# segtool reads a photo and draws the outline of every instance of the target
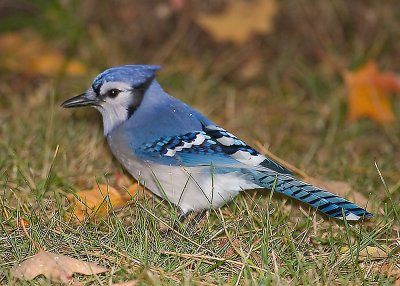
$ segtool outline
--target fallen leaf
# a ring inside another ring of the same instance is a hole
[[[381,247],[386,250],[382,250],[380,247],[372,246],[367,246],[367,247],[363,249],[358,253],[359,261],[372,260],[380,260],[385,259],[389,256],[388,255],[392,250],[388,247],[384,245],[381,245]],[[348,251],[350,247],[342,247],[340,251],[341,252],[343,253]]]
[[[242,241],[236,238],[232,241],[232,244],[230,244],[228,238],[226,237],[221,237],[216,240],[217,246],[218,248],[223,249],[228,244],[229,244],[225,251],[224,252],[223,256],[226,258],[230,258],[233,256],[238,254],[235,248],[238,249],[244,249],[246,246]]]
[[[273,19],[278,9],[277,3],[273,0],[260,0],[246,1],[239,0],[235,1],[230,1],[225,10],[219,14],[200,14],[196,20],[199,25],[209,33],[218,41],[231,41],[238,44],[242,44],[251,38],[254,34],[267,34],[273,30]]]
[[[347,117],[348,121],[353,121],[361,117],[366,116],[379,123],[393,122],[395,118],[389,101],[387,92],[394,91],[400,92],[400,82],[395,73],[377,71],[376,63],[368,62],[367,64],[357,70],[350,72],[351,71],[344,72],[344,77],[348,91],[348,113]]]
[[[137,197],[140,198],[143,194],[148,198],[152,197],[152,192],[145,188],[143,193],[143,186],[137,184],[139,183],[136,182],[132,183],[132,178],[122,174],[116,173],[115,174],[116,184],[119,188],[123,188],[129,195],[129,196],[134,197],[137,193]]]
[[[382,249],[383,248],[386,250],[382,250],[381,248],[373,246],[368,246],[360,251],[359,254],[359,260],[363,260],[367,259],[372,260],[380,260],[388,257],[388,253],[392,252],[390,251],[392,250],[387,247],[388,246],[382,245]]]
[[[134,184],[130,185],[127,189],[127,193],[131,196],[133,197],[137,192],[139,198],[142,192],[138,191],[140,187],[137,183]],[[148,193],[147,189],[145,190],[146,194]]]
[[[68,75],[81,75],[85,74],[86,70],[85,66],[81,62],[74,60],[70,60],[59,50],[45,42],[37,35],[29,37],[25,37],[19,33],[9,33],[0,36],[0,65],[4,68],[30,76],[38,75],[51,76],[56,76],[60,71],[64,71]]]
[[[68,194],[67,197],[70,202],[74,205],[73,216],[79,220],[79,221],[83,221],[85,217],[95,214],[98,216],[106,215],[110,210],[110,203],[113,208],[121,206],[131,199],[131,196],[127,194],[122,195],[114,188],[108,185],[98,184],[94,183],[92,190],[85,190],[76,192],[75,195],[80,198],[80,200],[76,198],[73,194]],[[133,192],[133,186],[130,192]]]
[[[340,251],[341,253],[345,252],[350,248],[348,247],[341,247]]]
[[[107,271],[108,269],[95,263],[82,261],[63,255],[40,250],[36,255],[26,260],[12,269],[11,272],[12,277],[19,279],[31,280],[42,273],[47,278],[55,282],[71,283],[73,273],[78,273],[88,275],[103,273]]]
[[[17,227],[21,226],[19,225],[23,223],[25,226],[29,226],[30,222],[27,220],[22,218],[21,217],[19,221],[17,221]]]
[[[130,185],[132,181],[132,179],[127,176],[123,174],[119,173],[115,172],[117,173],[114,173],[115,181],[117,186],[120,187],[125,187]]]

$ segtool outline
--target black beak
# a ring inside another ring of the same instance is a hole
[[[68,108],[78,107],[85,106],[96,106],[98,105],[96,101],[88,98],[86,93],[84,93],[67,100],[61,104],[61,107]]]

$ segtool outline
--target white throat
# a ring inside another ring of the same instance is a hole
[[[121,124],[128,119],[128,113],[129,108],[133,101],[133,95],[131,86],[129,84],[122,82],[105,82],[100,89],[100,94],[106,94],[108,90],[117,89],[121,92],[114,98],[105,97],[103,101],[100,106],[96,107],[100,112],[102,114],[104,130],[104,136],[110,133],[113,129]]]
[[[128,117],[128,112],[126,108],[122,106],[118,105],[119,106],[113,106],[109,108],[106,109],[102,107],[96,107],[100,112],[102,114],[104,131],[104,135],[107,136],[110,131],[124,122]]]

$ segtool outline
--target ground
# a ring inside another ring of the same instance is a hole
[[[107,266],[111,271],[97,276],[75,276],[76,280],[92,286],[133,280],[143,284],[234,284],[391,284],[398,279],[400,258],[396,251],[398,247],[400,183],[400,122],[398,93],[390,98],[396,118],[393,123],[379,124],[368,118],[347,122],[347,92],[342,71],[355,69],[372,60],[383,70],[398,72],[400,47],[398,41],[400,30],[398,5],[371,1],[342,1],[280,0],[273,31],[251,37],[245,44],[219,43],[195,23],[195,13],[222,12],[228,1],[201,4],[185,0],[184,10],[171,7],[167,18],[162,14],[159,1],[134,2],[118,1],[112,7],[106,2],[87,1],[78,10],[74,1],[30,4],[24,9],[13,3],[0,4],[0,15],[11,15],[1,20],[0,40],[7,33],[36,38],[62,52],[66,60],[80,61],[86,69],[80,76],[63,71],[48,73],[30,71],[28,67],[15,70],[0,55],[0,183],[2,187],[0,202],[0,283],[11,285],[10,268],[38,252],[23,232],[18,219],[28,221],[28,233],[44,249]],[[103,136],[100,115],[92,109],[64,110],[59,107],[62,101],[85,90],[97,74],[107,67],[138,63],[163,65],[164,69],[158,73],[159,83],[171,94],[192,106],[251,145],[257,140],[271,152],[315,177],[346,182],[352,187],[348,197],[359,193],[368,199],[367,207],[376,217],[354,225],[330,219],[285,197],[273,195],[268,190],[244,192],[233,201],[220,209],[209,211],[206,218],[194,229],[165,232],[162,221],[172,226],[177,213],[168,203],[155,197],[144,196],[137,198],[99,220],[75,224],[67,218],[71,207],[65,195],[91,186],[95,182],[116,186],[117,174],[128,175],[113,157]],[[387,259],[374,260],[361,254],[366,246],[393,249]],[[32,281],[18,282],[24,285],[51,284],[49,280],[41,276]]]

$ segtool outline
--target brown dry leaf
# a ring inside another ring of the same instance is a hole
[[[68,75],[82,75],[86,73],[86,68],[81,62],[73,60],[67,60],[65,55],[60,51],[46,43],[38,36],[32,37],[25,37],[21,34],[17,33],[9,33],[0,36],[0,65],[7,69],[24,74],[28,76],[40,75],[49,76],[56,76],[60,71],[64,71]]]
[[[236,1],[231,1],[225,11],[217,15],[203,14],[199,15],[196,20],[199,25],[213,36],[218,41],[231,41],[241,45],[256,34],[267,34],[273,30],[273,19],[278,9],[278,4],[273,0],[260,0],[246,1],[238,0]]]
[[[236,238],[232,241],[232,242],[227,248],[224,253],[224,257],[226,258],[230,258],[233,256],[238,254],[235,248],[238,249],[243,249],[246,247],[244,243],[240,240]],[[220,249],[224,248],[229,241],[227,237],[221,237],[216,239],[217,247],[219,247]],[[234,246],[231,245],[233,244]]]
[[[231,257],[237,255],[241,255],[235,250],[241,251],[245,250],[247,247],[245,243],[238,238],[235,238],[232,242],[232,244],[229,243],[229,239],[225,236],[224,237],[220,237],[216,239],[216,244],[219,249],[223,249],[228,244],[229,244],[225,251],[223,255],[226,259],[230,259]],[[258,265],[262,265],[262,260],[260,255],[252,251],[251,256],[254,259]]]
[[[358,255],[359,255],[359,261],[372,260],[379,260],[386,259],[391,251],[391,249],[384,245],[380,245],[386,250],[382,250],[381,248],[374,246],[368,246],[360,251]],[[348,251],[349,247],[342,247],[341,250],[342,253]]]
[[[96,215],[104,215],[108,213],[110,209],[109,203],[113,208],[118,207],[123,205],[130,200],[131,196],[127,194],[122,195],[114,188],[108,185],[98,184],[94,183],[92,190],[87,190],[79,191],[74,194],[81,199],[79,200],[72,194],[67,195],[68,200],[75,205],[73,214],[79,221],[83,221],[85,217],[89,216],[96,212]],[[132,186],[132,193],[134,188]]]
[[[363,207],[368,205],[368,201],[366,197],[359,192],[351,191],[350,185],[348,183],[340,181],[334,181],[319,179],[308,176],[303,178],[303,181],[339,196],[346,197],[354,203]]]
[[[359,252],[359,260],[367,260],[365,259],[374,260],[379,260],[384,259],[388,257],[388,253],[392,252],[390,251],[392,250],[387,247],[388,246],[382,245],[383,248],[387,250],[385,251],[380,248],[373,246],[368,246]]]
[[[95,263],[82,261],[63,255],[40,250],[36,255],[26,260],[12,269],[11,272],[12,277],[20,279],[30,280],[41,274],[42,274],[49,279],[56,282],[71,283],[73,273],[79,273],[87,275],[97,274],[106,272],[108,269]]]
[[[387,92],[394,91],[400,92],[400,82],[395,73],[386,72],[386,73],[378,71],[375,62],[368,62],[367,64],[357,70],[351,72],[347,70],[344,74],[344,76],[348,91],[348,113],[347,117],[350,122],[364,116],[369,117],[379,123],[385,123],[394,121],[395,119],[388,97]]]

